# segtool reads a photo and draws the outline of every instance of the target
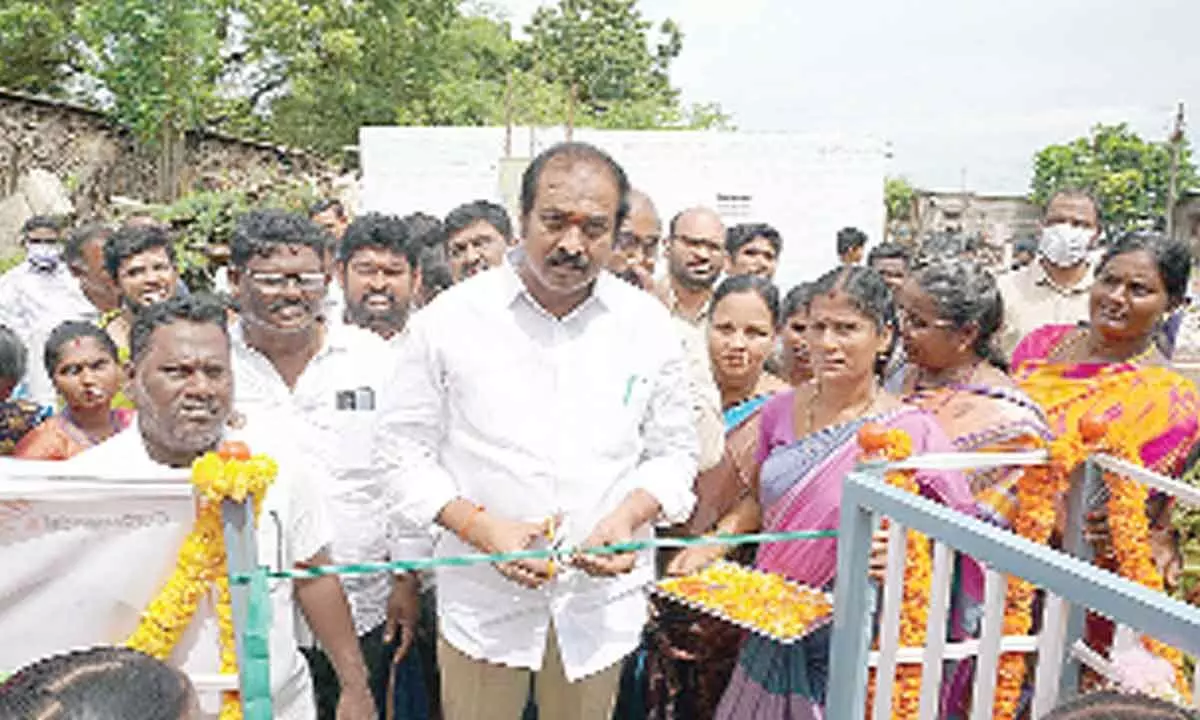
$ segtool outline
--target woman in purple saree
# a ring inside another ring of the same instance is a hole
[[[809,332],[815,383],[772,399],[763,410],[760,453],[766,456],[760,471],[758,497],[763,531],[821,530],[838,528],[843,480],[860,458],[856,433],[868,421],[904,431],[912,437],[914,454],[951,451],[952,445],[933,417],[888,395],[879,388],[877,372],[895,338],[895,311],[890,293],[875,272],[857,266],[834,271],[818,280],[811,304]],[[788,646],[751,635],[743,645],[734,674],[715,717],[731,720],[795,720],[823,718],[828,669],[829,631],[828,627]],[[820,589],[832,587],[836,564],[836,539],[770,544],[759,549],[756,567]],[[923,495],[972,515],[975,504],[965,479],[958,473],[918,472],[916,478]]]

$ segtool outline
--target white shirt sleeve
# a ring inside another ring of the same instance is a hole
[[[645,449],[640,463],[634,471],[631,488],[645,490],[660,502],[662,519],[671,524],[686,521],[696,500],[692,490],[698,467],[698,446],[696,422],[682,345],[672,344],[674,351],[668,354],[654,380],[646,418],[642,428]]]
[[[281,473],[287,472],[289,511],[289,521],[286,541],[289,566],[309,562],[320,552],[329,548],[333,542],[333,534],[323,498],[307,473],[294,467],[281,468]]]
[[[392,476],[396,502],[392,523],[410,524],[422,528],[432,528],[441,509],[460,494],[453,477],[438,461],[439,447],[444,437],[447,425],[444,374],[430,333],[436,328],[421,320],[429,319],[427,308],[422,315],[413,318],[404,342],[400,343],[395,373],[383,409],[380,432],[380,447],[390,454],[396,470]]]

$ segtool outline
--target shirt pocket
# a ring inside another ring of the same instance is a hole
[[[640,454],[642,447],[642,428],[649,415],[653,390],[653,379],[642,370],[622,373],[604,373],[599,376],[597,384],[589,394],[585,406],[589,408],[589,432],[598,451],[611,458],[621,458]]]
[[[349,471],[363,471],[371,469],[374,463],[375,437],[377,430],[378,412],[374,410],[333,410],[329,431],[336,442],[336,449],[331,453],[336,470],[344,472]]]

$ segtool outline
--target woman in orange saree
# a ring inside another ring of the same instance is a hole
[[[1189,450],[1200,436],[1197,413],[1200,408],[1200,394],[1193,383],[1170,368],[1169,362],[1154,341],[1165,317],[1184,301],[1191,263],[1189,249],[1182,243],[1152,232],[1125,235],[1105,255],[1098,266],[1090,297],[1089,322],[1076,326],[1054,325],[1038,329],[1024,339],[1013,353],[1014,374],[1022,389],[1044,409],[1052,432],[1059,434],[1075,429],[1085,416],[1100,417],[1106,423],[1121,423],[1137,449],[1142,466],[1165,475],[1178,476]],[[1155,557],[1169,589],[1174,583],[1179,555],[1170,521],[1169,497],[1153,494],[1147,508]],[[1112,624],[1095,618],[1089,620],[1088,641],[1095,647],[1105,649],[1111,641]],[[1110,569],[1116,566],[1111,544],[1104,536],[1096,540],[1096,564]],[[1094,518],[1102,514],[1108,491],[1104,488],[1085,501]]]

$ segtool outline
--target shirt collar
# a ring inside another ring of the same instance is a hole
[[[523,248],[517,247],[507,251],[504,261],[498,269],[501,274],[501,285],[504,302],[509,306],[522,297],[534,306],[545,312],[545,310],[529,291],[517,268],[526,256]],[[588,298],[570,313],[567,317],[574,315],[587,306],[594,300],[606,308],[613,307],[614,282],[624,282],[612,276],[609,272],[602,270],[594,282]]]
[[[1047,287],[1061,294],[1066,295],[1082,294],[1088,291],[1093,281],[1094,267],[1089,263],[1087,272],[1075,286],[1063,286],[1057,283],[1048,273],[1040,260],[1035,260],[1030,266],[1035,285]]]
[[[350,347],[352,339],[348,331],[340,328],[351,328],[343,324],[325,322],[325,334],[322,345],[310,362],[328,353],[336,351],[344,351]],[[245,350],[266,357],[261,352],[249,345],[245,337],[243,322],[239,316],[229,327],[229,334],[232,347],[236,350]]]

